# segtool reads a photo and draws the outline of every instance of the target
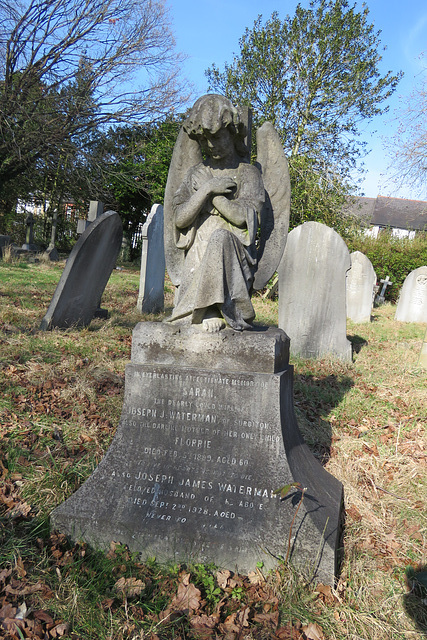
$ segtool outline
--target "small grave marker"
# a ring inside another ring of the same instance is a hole
[[[386,276],[386,278],[380,280],[380,284],[384,285],[382,286],[380,294],[375,297],[375,304],[378,306],[384,304],[385,300],[385,295],[387,287],[393,285],[393,282],[391,282],[389,276]]]

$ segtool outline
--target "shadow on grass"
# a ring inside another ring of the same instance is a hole
[[[358,353],[361,351],[362,347],[366,346],[369,343],[363,337],[356,335],[347,335],[348,340],[351,342],[353,352]]]
[[[314,455],[324,465],[329,459],[331,454],[332,436],[332,426],[328,419],[330,412],[339,405],[345,396],[354,385],[352,378],[344,375],[331,374],[322,376],[310,373],[294,374],[294,404],[298,421],[298,425],[306,443]]]
[[[419,565],[416,570],[408,566],[405,572],[406,576],[406,583],[409,590],[403,597],[403,603],[406,614],[413,620],[417,628],[423,633],[424,637],[427,637],[427,565]]]

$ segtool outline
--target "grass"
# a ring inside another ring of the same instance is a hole
[[[374,322],[362,325],[348,324],[348,337],[353,342],[354,358],[350,365],[327,360],[295,360],[295,407],[301,431],[314,454],[344,485],[346,514],[343,557],[338,581],[333,590],[309,583],[285,563],[269,576],[258,575],[256,581],[241,576],[219,577],[214,566],[163,566],[153,561],[142,564],[124,548],[113,545],[108,554],[97,553],[83,544],[71,545],[64,537],[49,531],[48,520],[51,510],[75,490],[99,463],[109,446],[119,420],[123,399],[125,366],[130,358],[132,328],[141,320],[160,320],[162,316],[141,316],[136,310],[140,272],[129,264],[112,273],[101,304],[111,312],[108,320],[95,319],[87,329],[45,332],[37,331],[65,264],[13,262],[0,263],[0,379],[3,392],[0,407],[0,637],[99,639],[105,640],[187,638],[322,638],[333,640],[423,639],[427,631],[426,600],[407,589],[404,568],[426,566],[426,371],[417,366],[426,325],[394,322],[394,307],[389,304],[374,310]],[[277,325],[278,302],[254,297],[258,324]],[[197,609],[183,612],[176,603],[177,590],[188,588],[193,585]],[[4,614],[19,611],[24,602],[28,610],[21,627]],[[171,309],[173,296],[171,286],[166,286],[166,306]]]

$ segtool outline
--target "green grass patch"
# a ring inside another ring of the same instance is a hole
[[[417,364],[426,328],[424,324],[395,323],[392,303],[374,310],[374,322],[358,325],[348,322],[347,334],[353,345],[353,363],[343,364],[329,360],[294,360],[295,408],[301,430],[314,455],[344,484],[346,515],[343,556],[339,579],[333,589],[311,584],[285,563],[269,576],[259,567],[251,579],[218,571],[213,565],[161,565],[154,560],[143,563],[126,549],[114,543],[108,553],[98,553],[84,544],[70,544],[64,537],[49,530],[49,513],[84,482],[105,454],[118,425],[123,401],[125,367],[130,358],[132,330],[138,321],[161,321],[173,306],[173,286],[166,282],[166,313],[144,317],[136,311],[140,271],[128,264],[113,272],[102,299],[102,306],[110,311],[108,320],[94,319],[87,329],[44,332],[37,330],[60,278],[64,263],[0,263],[0,382],[3,392],[0,403],[0,612],[7,603],[16,616],[25,602],[27,610],[20,627],[8,631],[0,613],[0,629],[12,637],[94,639],[107,640],[229,638],[269,639],[322,637],[328,640],[367,639],[415,640],[427,631],[425,602],[406,585],[405,568],[426,565],[426,373]],[[277,326],[278,302],[253,296],[258,325]],[[195,610],[182,610],[177,603],[178,592],[192,588]]]

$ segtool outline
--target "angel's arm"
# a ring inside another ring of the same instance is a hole
[[[226,197],[222,195],[213,197],[212,202],[215,208],[221,215],[235,226],[238,227],[245,227],[247,218],[246,213],[246,208],[240,200],[230,200]]]
[[[227,176],[220,176],[212,177],[201,169],[189,176],[178,191],[174,202],[175,224],[180,229],[188,227],[194,222],[206,203],[213,196],[218,198],[218,194],[224,194],[231,193],[236,185],[235,181]],[[189,183],[191,180],[191,187]]]
[[[212,202],[220,214],[235,226],[241,228],[247,225],[248,217],[248,212],[254,212],[258,215],[261,210],[264,199],[264,189],[261,177],[258,170],[251,165],[247,165],[244,169],[241,186],[239,192],[239,197],[233,200],[231,200],[221,195],[213,197]]]

